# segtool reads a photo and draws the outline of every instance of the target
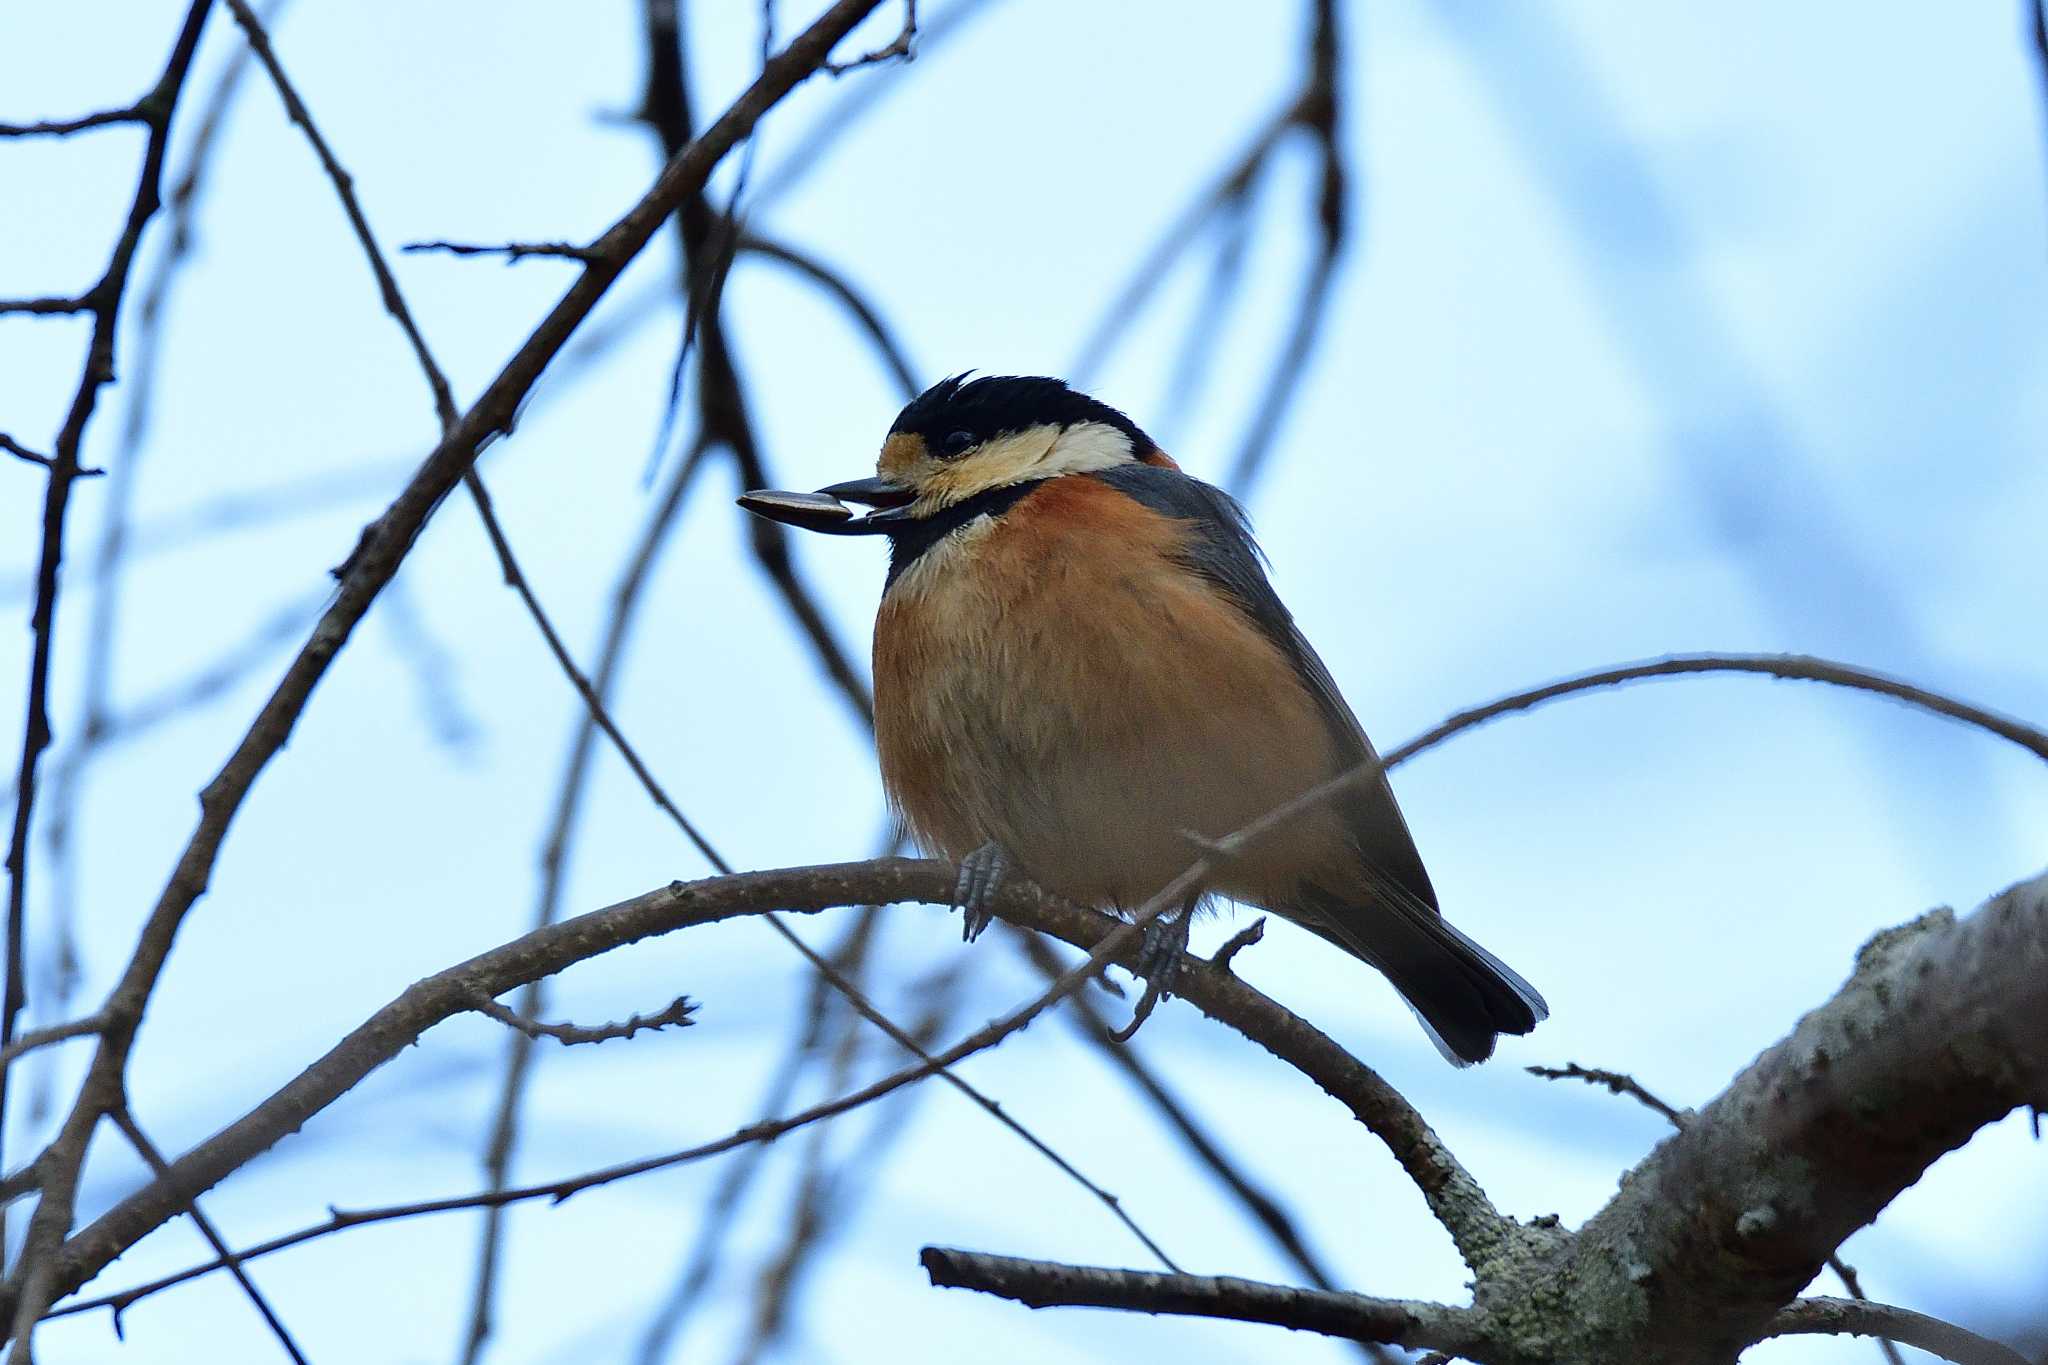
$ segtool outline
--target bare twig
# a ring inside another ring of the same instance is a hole
[[[194,254],[196,208],[219,136],[249,63],[247,47],[236,47],[198,108],[180,169],[165,197],[165,245],[158,253],[137,301],[133,343],[125,367],[119,441],[109,464],[114,473],[102,495],[98,533],[85,580],[97,588],[89,600],[77,739],[54,759],[44,836],[51,864],[47,986],[40,991],[44,1009],[54,1018],[69,1014],[79,981],[76,843],[73,835],[82,802],[85,774],[103,745],[163,715],[147,704],[116,720],[113,699],[117,627],[123,594],[122,566],[135,541],[131,525],[132,506],[152,420],[166,308],[174,286]],[[47,1068],[37,1076],[31,1112],[48,1111],[56,1074]],[[210,694],[172,689],[157,701],[201,703]],[[300,629],[319,604],[315,601],[284,629]],[[262,656],[245,651],[241,661],[252,668]],[[282,7],[282,0],[272,0],[265,13],[273,17]],[[73,569],[72,587],[81,581]]]
[[[512,1009],[487,996],[479,996],[474,1009],[532,1039],[550,1038],[565,1046],[599,1043],[615,1039],[629,1039],[642,1030],[657,1031],[666,1027],[685,1027],[695,1022],[690,1017],[699,1007],[686,997],[679,997],[665,1009],[646,1015],[634,1014],[624,1021],[594,1026],[541,1022]]]
[[[18,299],[0,299],[0,315],[16,314],[50,316],[67,315],[97,311],[97,304],[92,294],[77,296],[52,296]]]
[[[308,622],[316,616],[327,594],[321,591],[273,610],[244,637],[207,664],[148,693],[124,707],[94,716],[85,736],[98,746],[131,740],[176,717],[191,712],[223,696],[272,658],[275,652],[303,632]]]
[[[1289,335],[1236,458],[1230,480],[1233,488],[1246,488],[1256,476],[1300,380],[1327,304],[1330,283],[1347,240],[1345,207],[1346,177],[1338,131],[1340,59],[1338,23],[1334,0],[1312,0],[1307,59],[1302,83],[1287,105],[1258,129],[1245,149],[1170,224],[1134,268],[1080,348],[1071,372],[1083,383],[1099,371],[1178,260],[1218,217],[1225,219],[1224,253],[1228,253],[1231,222],[1245,211],[1255,185],[1290,132],[1302,130],[1315,142],[1318,154],[1317,253],[1308,270]]]
[[[221,533],[255,528],[333,509],[338,505],[382,492],[402,482],[413,465],[411,461],[385,461],[364,464],[277,483],[266,488],[250,488],[212,496],[154,520],[137,522],[127,534],[123,553],[131,558],[173,551]],[[0,604],[33,595],[33,576],[0,578]],[[102,567],[97,557],[68,576],[69,586],[94,586],[101,582]],[[129,383],[140,377],[131,363]]]
[[[565,242],[512,242],[500,244],[468,244],[437,240],[406,243],[400,247],[401,252],[408,254],[439,252],[459,256],[502,256],[507,266],[531,258],[554,258],[587,262],[591,257],[591,247]]]
[[[625,744],[607,709],[645,584],[700,465],[701,447],[677,467],[651,513],[615,587],[599,651],[594,683],[584,678],[550,623],[542,634],[582,700],[548,832],[543,841],[539,861],[540,883],[532,922],[536,931],[556,923],[591,766],[601,730],[616,746]],[[516,1145],[521,1107],[533,1058],[531,1040],[517,1035],[509,1041],[499,1095],[482,1161],[486,1182],[492,1189],[506,1186]],[[474,1359],[488,1336],[503,1220],[494,1209],[487,1212],[479,1237],[478,1267],[464,1354]],[[544,982],[537,978],[523,988],[516,1008],[530,1018],[545,1008]],[[635,755],[628,761],[644,788],[659,786]],[[710,847],[685,819],[683,827],[700,852]]]
[[[306,134],[336,190],[378,284],[384,305],[403,330],[432,392],[445,435],[455,425],[456,415],[449,386],[414,320],[353,191],[353,183],[292,86],[256,17],[243,0],[228,0],[237,19],[247,32],[251,46],[270,74],[290,116]],[[655,801],[720,870],[729,870],[662,790],[604,712],[601,700],[576,666],[516,560],[480,478],[470,469],[463,476],[499,561],[506,582],[519,594],[561,668],[583,697],[595,720],[623,753]],[[526,1072],[528,1036],[515,1040],[505,1091],[485,1162],[494,1186],[501,1185],[512,1154],[518,1101]],[[464,1356],[476,1361],[490,1330],[490,1307],[502,1224],[494,1211],[485,1228],[478,1287]],[[538,988],[530,988],[521,1002],[525,1017],[539,1010]],[[666,149],[678,155],[689,141],[686,128]],[[574,255],[587,266],[595,259],[592,249],[578,248]],[[690,205],[702,204],[701,191],[689,197]]]
[[[1281,1286],[1228,1277],[1169,1274],[1070,1265],[929,1246],[920,1251],[920,1260],[935,1287],[971,1289],[1038,1308],[1061,1306],[1108,1308],[1156,1314],[1197,1316],[1276,1325],[1359,1341],[1436,1348],[1478,1359],[1501,1358],[1486,1350],[1473,1310],[1417,1301],[1372,1298],[1352,1293]]]
[[[122,1075],[133,1037],[183,918],[204,890],[224,836],[255,779],[283,745],[318,680],[406,555],[423,525],[476,458],[484,443],[509,430],[521,401],[550,360],[681,200],[700,186],[713,167],[773,104],[815,71],[835,43],[880,0],[839,0],[765,68],[722,118],[666,166],[650,191],[593,244],[598,254],[439,445],[383,516],[367,528],[345,567],[333,602],[223,770],[202,797],[202,816],[107,1003],[108,1024],[76,1102],[59,1131],[24,1253],[24,1273],[13,1294],[17,1365],[30,1359],[25,1337],[61,1284],[56,1255],[72,1216],[80,1165],[94,1129],[120,1095]]]
[[[1466,1178],[1398,1096],[1384,1098],[1416,1126],[1383,1123],[1381,1082],[1349,1055],[1228,973],[1183,957],[1179,994],[1303,1071],[1385,1138],[1456,1236],[1461,1203],[1488,1210],[1490,1232],[1472,1248],[1481,1289],[1474,1308],[1447,1310],[1472,1333],[1437,1348],[1483,1361],[1524,1360],[1532,1323],[1556,1358],[1650,1358],[1701,1351],[1728,1358],[1772,1328],[1781,1309],[1821,1262],[1804,1260],[1811,1238],[1830,1243],[1979,1127],[2048,1093],[2048,875],[2004,893],[1959,923],[1945,910],[1876,937],[1860,955],[1856,976],[1635,1170],[1606,1208],[1576,1234],[1543,1220],[1520,1226],[1501,1220],[1475,1186],[1468,1197],[1444,1187]],[[124,1246],[306,1119],[436,1021],[468,1008],[478,989],[494,993],[647,935],[778,907],[794,910],[945,895],[955,870],[939,863],[881,860],[876,863],[739,876],[674,887],[540,931],[416,984],[292,1084],[173,1164],[171,1177],[131,1195],[66,1247],[65,1282],[80,1283]],[[351,1213],[244,1252],[244,1260],[347,1227],[525,1198],[554,1198],[780,1135],[893,1092],[927,1069],[919,1066],[781,1120],[747,1127],[708,1144],[535,1186]],[[1007,886],[995,907],[1003,918],[1094,950],[1038,999],[939,1054],[949,1064],[995,1040],[1111,958],[1136,961],[1132,927]],[[1628,1320],[1581,1318],[1570,1300],[1545,1314],[1562,1276],[1599,1295],[1635,1285]],[[113,1296],[125,1303],[211,1268],[207,1266]],[[1340,1314],[1327,1321],[1349,1336],[1358,1319]],[[1164,1277],[1163,1292],[1198,1291],[1176,1277]],[[1171,887],[1147,912],[1178,901]]]
[[[460,666],[456,654],[437,637],[417,599],[417,592],[405,574],[394,579],[383,598],[381,619],[402,662],[413,676],[422,717],[430,734],[443,749],[459,753],[467,749],[479,735],[481,724],[464,700],[456,680]],[[472,473],[465,486],[481,487],[481,477]]]
[[[1237,932],[1212,955],[1212,965],[1221,970],[1230,970],[1235,957],[1241,951],[1262,941],[1264,936],[1266,921],[1265,916],[1261,916]]]
[[[661,1365],[669,1359],[672,1345],[712,1279],[744,1195],[762,1169],[770,1148],[755,1144],[728,1163],[698,1222],[698,1229],[674,1285],[644,1330],[636,1354],[638,1365]],[[797,1085],[812,1051],[819,1045],[835,994],[824,976],[813,974],[801,1020],[759,1103],[750,1112],[769,1114],[785,1112],[793,1101]],[[862,908],[829,958],[843,971],[854,972],[864,962],[881,918],[879,907],[867,906]]]
[[[790,191],[822,163],[828,153],[900,85],[892,81],[861,81],[845,86],[829,107],[813,120],[797,142],[761,180],[753,198],[758,212]],[[991,0],[956,0],[924,20],[916,40],[919,57],[928,59],[934,48],[956,35],[992,8]]]
[[[1576,1063],[1569,1063],[1562,1068],[1531,1066],[1523,1068],[1530,1074],[1546,1079],[1576,1079],[1603,1087],[1618,1096],[1630,1097],[1656,1112],[1677,1127],[1683,1127],[1685,1121],[1683,1113],[1655,1096],[1632,1077],[1622,1073],[1606,1070],[1585,1068]]]
[[[826,70],[836,78],[865,66],[876,64],[900,57],[906,61],[913,60],[916,54],[914,49],[918,31],[917,0],[903,0],[905,14],[902,28],[888,44],[849,61],[828,63]]]
[[[1840,1279],[1852,1300],[1859,1302],[1869,1302],[1869,1296],[1864,1292],[1856,1269],[1845,1262],[1838,1253],[1828,1258],[1828,1267]],[[1894,1340],[1890,1336],[1878,1335],[1875,1341],[1887,1365],[1905,1365],[1903,1356]],[[1861,1336],[1869,1333],[1854,1333]]]
[[[1319,247],[1305,275],[1290,332],[1250,421],[1228,479],[1228,486],[1239,498],[1248,496],[1283,426],[1287,412],[1307,372],[1309,359],[1332,295],[1334,278],[1348,240],[1347,177],[1339,125],[1341,64],[1336,0],[1312,0],[1308,74],[1291,119],[1293,125],[1307,133],[1317,149],[1318,177],[1316,217]]]
[[[0,1052],[0,1067],[5,1067],[26,1053],[64,1041],[98,1033],[105,1022],[97,1014],[81,1018],[22,1032]]]
[[[1256,133],[1244,151],[1172,221],[1127,277],[1126,282],[1101,313],[1098,321],[1081,345],[1069,372],[1082,384],[1097,374],[1179,257],[1199,239],[1203,230],[1213,218],[1233,205],[1241,204],[1266,165],[1272,152],[1292,125],[1298,102],[1292,102]]]
[[[196,1199],[186,1201],[185,1211],[203,1237],[224,1263],[231,1276],[257,1311],[288,1358],[298,1365],[306,1365],[306,1358],[279,1316],[264,1296],[219,1231],[200,1209]],[[141,1128],[126,1104],[113,1108],[109,1117],[159,1180],[169,1178],[169,1167],[161,1153]]]
[[[1106,1207],[1161,1264],[1176,1271],[1179,1267],[1160,1245],[1125,1211],[1119,1198],[1088,1178],[1043,1140],[1008,1113],[1000,1105],[951,1071],[940,1071],[941,1077]],[[892,1040],[924,1062],[931,1063],[933,1058],[912,1034],[895,1024],[871,1003],[863,992],[791,930],[778,916],[770,914],[765,917],[772,928],[803,955],[817,973],[827,979],[860,1015],[888,1035]],[[1060,973],[1054,972],[1051,979],[1058,980]]]
[[[1233,1278],[1167,1274],[1070,1265],[927,1246],[919,1257],[934,1286],[971,1289],[1038,1308],[1059,1306],[1090,1307],[1263,1323],[1355,1340],[1434,1348],[1451,1357],[1486,1362],[1525,1358],[1503,1344],[1496,1326],[1482,1310],[1267,1284]],[[1960,1365],[2029,1365],[2017,1352],[1947,1322],[1901,1308],[1862,1301],[1818,1298],[1797,1300],[1773,1318],[1765,1334],[1888,1335]]]
[[[1696,654],[1671,656],[1584,673],[1456,713],[1441,724],[1386,754],[1386,766],[1393,767],[1475,726],[1576,693],[1643,680],[1706,673],[1743,673],[1822,683],[1878,694],[1956,721],[1977,727],[2019,745],[2048,762],[2048,733],[2020,721],[1898,679],[1850,665],[1803,655]]]
[[[2037,75],[2041,88],[2044,135],[2048,135],[2048,0],[2021,0],[2027,14],[2027,23]]]
[[[1334,1280],[1308,1246],[1293,1218],[1273,1197],[1257,1186],[1234,1159],[1140,1056],[1135,1047],[1115,1042],[1114,1030],[1085,993],[1077,993],[1068,999],[1066,1016],[1109,1064],[1122,1071],[1151,1103],[1192,1154],[1243,1207],[1316,1289],[1335,1289]],[[1063,966],[1053,948],[1038,934],[1019,933],[1015,937],[1028,960],[1047,980],[1056,977]],[[1256,941],[1253,931],[1263,932],[1263,917],[1234,938],[1231,943]],[[1211,958],[1216,968],[1228,970],[1229,947]],[[1376,1346],[1365,1346],[1367,1358],[1384,1362],[1389,1358]]]
[[[928,1092],[923,1086],[904,1090],[875,1107],[866,1129],[844,1143],[848,1156],[835,1164],[831,1158],[831,1128],[821,1125],[810,1130],[795,1194],[790,1201],[782,1244],[756,1274],[753,1320],[743,1346],[732,1357],[733,1365],[753,1365],[784,1341],[805,1273],[829,1239],[835,1221],[845,1223],[893,1145],[902,1141],[910,1132],[910,1111]],[[955,1012],[968,962],[957,954],[951,964],[918,985],[914,993],[926,1006],[910,1027],[910,1037],[920,1050],[932,1046]],[[862,1033],[850,1019],[834,1050],[825,1086],[829,1093],[843,1090],[850,1082]]]
[[[15,806],[6,864],[9,876],[4,997],[0,997],[0,1048],[14,1039],[27,998],[25,925],[29,879],[29,849],[40,759],[53,740],[47,700],[70,489],[80,473],[82,444],[102,387],[113,380],[117,329],[132,267],[144,230],[160,206],[160,184],[172,121],[212,0],[193,0],[156,84],[127,113],[138,116],[148,131],[135,193],[106,267],[97,282],[77,300],[92,314],[92,331],[80,380],[52,449],[44,500],[36,598],[31,615],[32,645],[23,740],[15,787]],[[40,1240],[32,1234],[29,1249],[50,1250],[64,1229],[45,1220]],[[36,1215],[61,1204],[67,1225],[69,1196],[60,1185],[54,1206],[49,1183]],[[8,1072],[0,1069],[0,1133],[5,1133]],[[25,1365],[28,1347],[21,1345],[14,1354]],[[32,1317],[15,1324],[18,1334],[34,1322]],[[82,1162],[85,1133],[75,1139]]]
[[[37,452],[22,445],[4,432],[0,432],[0,449],[13,454],[23,461],[48,469],[55,469],[55,460],[51,456]],[[77,472],[76,477],[85,477],[104,473],[104,470],[86,470],[82,469]]]
[[[276,55],[263,22],[245,0],[225,0],[236,21],[243,28],[250,48],[269,76],[291,121],[301,129],[333,186],[375,278],[384,307],[401,328],[428,383],[445,434],[455,426],[458,416],[449,386],[403,298],[353,188],[353,180],[319,130]]]
[[[1904,1308],[1858,1299],[1816,1297],[1797,1300],[1778,1313],[1770,1322],[1764,1337],[1812,1334],[1874,1336],[1916,1347],[1958,1365],[2032,1365],[2021,1355],[2010,1348],[1951,1323]]]
[[[94,128],[132,123],[150,123],[153,116],[147,97],[133,105],[96,112],[68,120],[44,121],[26,124],[0,123],[0,137],[64,136]]]
[[[471,1008],[479,990],[494,996],[640,938],[741,915],[948,897],[956,870],[942,863],[887,858],[870,863],[730,877],[672,887],[545,928],[414,985],[269,1099],[174,1163],[180,1190],[202,1191],[305,1122],[434,1023]],[[1405,1100],[1335,1043],[1230,974],[1184,957],[1177,978],[1180,997],[1249,1036],[1310,1076],[1386,1142],[1468,1254],[1476,1257],[1499,1237],[1502,1221],[1484,1195]],[[1091,952],[1032,1001],[939,1054],[850,1095],[773,1123],[751,1126],[715,1143],[565,1182],[579,1189],[761,1141],[861,1105],[996,1043],[1113,960],[1133,964],[1141,926],[1207,872],[1199,862],[1127,923],[1040,898],[1026,887],[1008,888],[995,909],[1012,922],[1054,934]],[[67,1242],[56,1274],[65,1287],[82,1283],[133,1242],[178,1210],[167,1191],[151,1188],[130,1196]],[[479,1207],[574,1192],[560,1183],[518,1191],[497,1191],[415,1206],[391,1216]]]
[[[865,884],[908,873],[934,898],[947,865],[906,860],[882,860],[782,876],[749,873],[697,885],[681,884],[598,913],[553,926],[418,983],[407,992],[404,1032],[425,1011],[422,1029],[453,1013],[474,1009],[479,991],[495,994],[568,965],[571,960],[657,932],[780,908],[801,911],[822,892],[839,904],[851,877]],[[346,1227],[445,1212],[494,1207],[540,1199],[559,1202],[586,1190],[763,1142],[860,1108],[1001,1042],[1023,1028],[1112,960],[1133,958],[1141,928],[1186,890],[1177,883],[1126,923],[1072,909],[1072,920],[1048,906],[1048,919],[1092,940],[1091,955],[1027,1002],[924,1061],[786,1117],[756,1122],[710,1142],[541,1184],[485,1190],[466,1195],[335,1215],[328,1223],[243,1251],[244,1260]],[[389,1006],[286,1087],[322,1108],[407,1040],[393,1035]],[[210,1166],[195,1150],[177,1163],[172,1175],[179,1190],[211,1187]],[[78,1251],[119,1213],[118,1207],[66,1245]],[[210,1139],[207,1145],[238,1146],[233,1125]],[[152,1226],[178,1210],[175,1204],[159,1216],[152,1210]],[[893,900],[893,896],[857,896],[860,901]],[[708,901],[696,893],[706,887],[716,888]],[[264,1134],[263,1146],[284,1135]],[[245,1159],[231,1156],[227,1170]],[[159,1189],[154,1198],[175,1197]]]
[[[874,305],[842,274],[812,256],[782,242],[771,240],[747,231],[740,238],[738,249],[783,264],[832,296],[850,313],[889,369],[900,393],[908,400],[920,391],[916,368],[908,359],[906,350],[892,328],[882,318]]]

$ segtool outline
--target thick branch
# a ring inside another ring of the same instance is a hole
[[[1943,909],[1876,937],[1860,952],[1852,979],[1639,1166],[1613,1201],[1582,1230],[1575,1253],[1582,1284],[1602,1276],[1645,1317],[1637,1345],[1649,1357],[1668,1351],[1672,1360],[1726,1360],[1770,1330],[1775,1313],[1821,1270],[1831,1252],[1950,1150],[2021,1105],[2048,1106],[2048,876],[2007,891],[1962,921]]]

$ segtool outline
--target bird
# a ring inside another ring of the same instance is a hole
[[[1187,941],[1187,925],[1200,904],[1217,895],[1282,916],[1380,971],[1407,1003],[1445,1059],[1462,1066],[1489,1058],[1499,1034],[1527,1035],[1549,1012],[1540,993],[1446,919],[1383,767],[1338,686],[1273,588],[1243,508],[1224,491],[1187,474],[1125,413],[1052,377],[953,375],[904,405],[881,446],[875,474],[808,493],[758,489],[738,499],[748,511],[806,531],[885,537],[890,558],[873,631],[874,722],[881,777],[891,805],[920,847],[958,864],[970,939],[985,922],[997,886],[1014,871],[1070,902],[1129,915],[1211,850],[1211,872],[1175,909],[1149,923],[1139,968],[1148,981],[1141,1021]],[[1374,771],[1240,848],[1217,842],[1318,784],[1365,765]]]

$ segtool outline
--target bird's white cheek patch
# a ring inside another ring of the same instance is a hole
[[[1030,472],[1032,477],[1051,477],[1100,471],[1131,462],[1135,457],[1129,438],[1121,431],[1102,423],[1087,422],[1065,429],[1054,444],[1038,461]]]

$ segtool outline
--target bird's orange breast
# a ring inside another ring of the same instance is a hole
[[[1231,832],[1334,772],[1338,760],[1326,721],[1285,656],[1234,602],[1176,558],[1187,528],[1091,478],[1049,480],[1001,517],[972,521],[906,566],[884,595],[875,631],[877,737],[885,786],[916,837],[931,851],[957,858],[991,840],[1002,844],[1034,881],[1086,904],[1135,906],[1185,869],[1198,852],[1183,830],[1214,838]],[[1251,850],[1217,877],[1216,889],[1253,902],[1282,898],[1346,846],[1333,814],[1320,810]]]

